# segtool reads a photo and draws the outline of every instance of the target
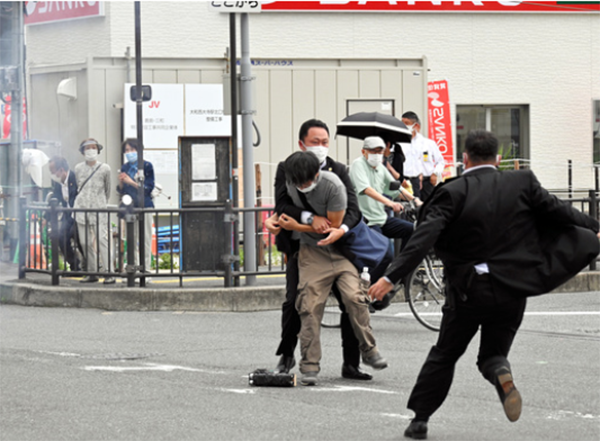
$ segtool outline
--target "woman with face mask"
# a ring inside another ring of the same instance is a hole
[[[138,164],[138,153],[140,149],[140,142],[136,139],[127,139],[122,143],[123,163],[119,176],[119,184],[116,190],[122,195],[128,194],[132,198],[134,207],[141,208],[142,206],[139,195]],[[152,226],[153,219],[151,213],[144,213],[144,272],[150,272],[151,268]],[[154,208],[153,200],[151,196],[152,191],[155,185],[155,180],[153,166],[150,162],[144,160],[143,173],[144,179],[143,183],[144,189],[144,208]],[[135,265],[139,265],[139,252],[138,244],[140,239],[139,230],[139,222],[134,223],[135,245]],[[149,281],[148,277],[145,281]]]
[[[74,171],[77,181],[78,193],[75,199],[74,209],[106,209],[110,193],[110,181],[111,169],[109,165],[98,160],[99,153],[104,149],[99,142],[91,137],[80,143],[79,150],[85,160],[75,166]],[[111,272],[112,266],[109,257],[109,217],[108,213],[76,212],[75,217],[79,242],[84,252],[85,260],[85,271],[90,273],[103,272]],[[81,283],[91,283],[99,280],[97,275],[91,274],[82,279]],[[115,283],[115,277],[108,276],[104,280],[105,285]]]

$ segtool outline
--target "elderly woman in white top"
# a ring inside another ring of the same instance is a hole
[[[94,139],[90,138],[83,141],[79,147],[80,153],[85,156],[85,161],[76,165],[74,169],[78,186],[78,193],[74,205],[74,209],[106,209],[108,199],[110,195],[110,178],[111,172],[110,165],[97,161],[98,153],[104,148]],[[83,248],[86,260],[86,270],[90,272],[103,271],[112,271],[109,256],[108,216],[105,212],[99,214],[78,212],[75,217],[80,244]],[[80,281],[84,283],[97,282],[99,277],[89,274]],[[108,277],[104,279],[105,284],[115,283],[114,277]],[[99,260],[100,268],[96,267]]]

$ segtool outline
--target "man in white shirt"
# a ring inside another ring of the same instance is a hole
[[[441,177],[445,164],[442,156],[436,143],[420,134],[421,125],[418,115],[411,111],[407,111],[402,116],[402,120],[412,133],[412,140],[410,146],[405,150],[406,158],[404,166],[404,174],[411,182],[413,189],[414,195],[425,201],[430,194],[437,183],[441,181]]]

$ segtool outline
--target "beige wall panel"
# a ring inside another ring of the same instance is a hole
[[[263,202],[264,205],[274,205],[273,190],[276,166],[272,158],[273,150],[271,139],[271,124],[269,107],[270,105],[270,94],[269,87],[270,73],[266,70],[257,70],[252,73],[256,78],[254,85],[256,91],[254,104],[257,111],[254,116],[254,120],[260,133],[261,141],[260,145],[254,150],[255,156],[255,161],[260,162],[260,166],[262,174],[261,182]],[[257,135],[253,134],[254,138]]]
[[[376,98],[380,97],[380,70],[360,70],[359,73],[359,93],[361,98]]]
[[[271,164],[273,169],[276,167],[277,163],[285,159],[293,152],[297,150],[296,129],[293,123],[292,102],[292,71],[270,70],[270,115],[271,125],[270,130]]]
[[[201,70],[201,83],[206,84],[222,84],[223,80],[224,70]]]
[[[333,70],[315,70],[315,117],[322,120],[328,125],[330,132],[330,156],[336,159],[338,151],[338,142],[335,138],[335,128],[338,121],[337,108],[336,81],[336,72]]]
[[[156,83],[173,84],[177,83],[177,70],[153,70],[153,82]]]
[[[400,117],[403,112],[402,93],[402,70],[381,70],[381,94],[382,98],[389,98],[394,100],[394,116]]]
[[[403,112],[412,111],[416,113],[421,120],[421,132],[427,136],[427,125],[426,104],[424,101],[424,97],[427,85],[425,77],[422,70],[414,69],[408,69],[403,71],[402,103]]]
[[[341,120],[347,116],[347,112],[346,103],[347,99],[358,98],[359,96],[359,77],[358,70],[339,70],[337,77],[337,96],[338,120]],[[348,153],[348,142],[346,137],[341,137],[338,141],[337,157],[335,159],[348,165],[357,155],[356,149],[351,149]]]
[[[142,83],[146,84],[155,82],[154,79],[154,71],[152,70],[146,69],[142,69]],[[135,71],[134,70],[132,77],[132,83],[135,83],[136,81]]]
[[[113,189],[118,185],[118,174],[116,166],[122,162],[121,146],[123,129],[122,124],[122,110],[113,106],[118,103],[123,103],[124,99],[130,99],[129,96],[124,97],[124,91],[123,84],[126,80],[126,71],[119,69],[106,69],[105,74],[106,83],[105,94],[105,117],[106,125],[104,134],[107,157],[107,162],[111,165],[112,171],[111,179],[113,183]],[[111,203],[118,203],[118,197],[114,191],[111,195]]]
[[[312,69],[308,70],[294,70],[292,74],[292,103],[293,107],[292,120],[292,135],[293,151],[297,151],[298,131],[302,123],[309,119],[315,118],[319,118],[315,110],[315,71]]]
[[[196,84],[200,83],[200,72],[196,70],[177,70],[177,84]]]

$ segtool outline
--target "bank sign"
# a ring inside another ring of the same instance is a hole
[[[29,25],[80,19],[104,16],[104,2],[96,1],[25,1],[26,14],[24,18],[24,24]]]
[[[600,1],[540,1],[536,2],[518,1],[462,1],[458,0],[446,1],[357,1],[332,0],[328,1],[260,1],[261,12],[303,11],[322,12],[459,12],[483,12],[487,13],[508,12],[581,13],[600,13]],[[256,2],[226,2],[211,2],[214,3],[227,4],[246,3],[258,3]]]

